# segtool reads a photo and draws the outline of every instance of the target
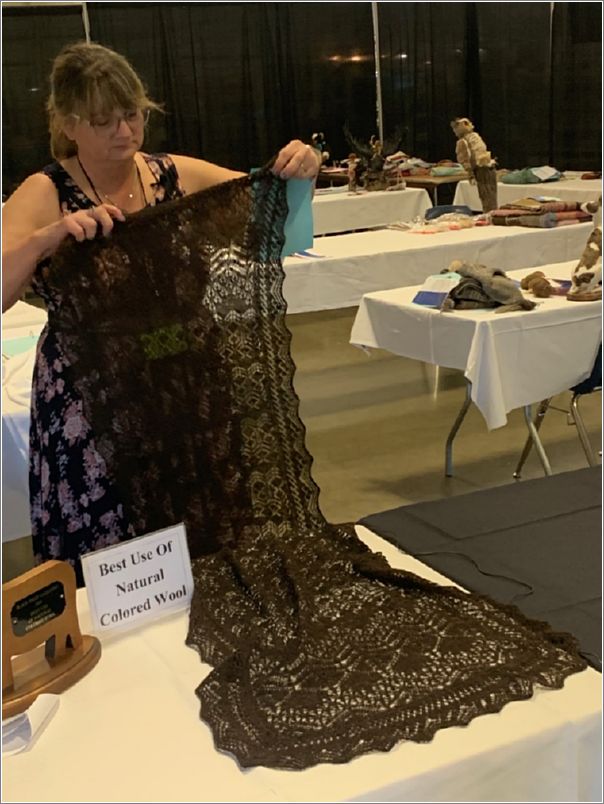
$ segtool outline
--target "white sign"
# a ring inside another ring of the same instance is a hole
[[[549,179],[558,174],[556,168],[546,165],[544,166],[536,167],[530,169],[533,174],[543,182],[547,181]]]
[[[175,526],[100,550],[82,556],[82,565],[94,631],[103,633],[134,627],[189,606],[193,590],[193,581],[184,525],[180,524]]]

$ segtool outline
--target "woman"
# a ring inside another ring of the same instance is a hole
[[[169,154],[147,154],[141,151],[148,112],[158,106],[149,99],[138,76],[124,57],[100,45],[81,43],[66,47],[55,60],[51,76],[51,94],[48,104],[52,153],[56,161],[24,180],[3,207],[3,311],[13,305],[30,283],[51,310],[62,302],[46,289],[42,269],[63,240],[71,235],[78,241],[95,238],[99,229],[108,236],[116,220],[124,220],[124,215],[244,175],[199,159]],[[45,328],[39,340],[33,381],[30,441],[30,498],[34,555],[37,562],[52,559],[66,560],[74,565],[80,586],[82,582],[80,555],[113,544],[136,535],[125,516],[117,490],[113,486],[82,409],[82,402],[69,381],[69,366],[51,329]],[[279,152],[272,171],[283,178],[315,178],[320,167],[317,152],[295,139]]]

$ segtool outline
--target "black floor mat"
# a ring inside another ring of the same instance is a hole
[[[359,523],[469,590],[487,595],[502,603],[514,603],[529,617],[548,621],[554,629],[573,633],[580,643],[583,655],[596,669],[601,670],[602,605],[601,601],[602,527],[601,505],[602,493],[601,467],[594,467],[472,493],[452,498],[400,507],[365,517]]]

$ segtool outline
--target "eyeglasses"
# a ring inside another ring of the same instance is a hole
[[[114,115],[109,117],[98,116],[86,121],[76,114],[71,115],[78,121],[87,123],[95,132],[98,136],[107,138],[115,136],[123,120],[131,129],[146,125],[149,119],[150,109],[136,109],[124,112],[122,115]]]

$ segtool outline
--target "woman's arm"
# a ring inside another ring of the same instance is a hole
[[[170,154],[178,173],[181,184],[186,193],[190,194],[245,175],[244,173],[231,170],[200,159],[181,155]]]
[[[30,281],[38,263],[52,254],[67,236],[71,235],[78,241],[95,238],[100,224],[105,235],[113,228],[113,219],[125,220],[123,214],[116,206],[106,204],[87,210],[80,210],[66,216],[61,215],[57,191],[52,181],[46,175],[38,173],[27,178],[7,200],[2,210],[2,311],[9,309],[21,296]]]
[[[235,178],[241,177],[247,174],[228,169],[200,159],[179,155],[169,154],[173,160],[183,187],[187,194],[196,192]],[[272,168],[274,173],[284,179],[293,178],[315,179],[320,166],[320,153],[315,149],[299,140],[293,140],[280,151]]]

